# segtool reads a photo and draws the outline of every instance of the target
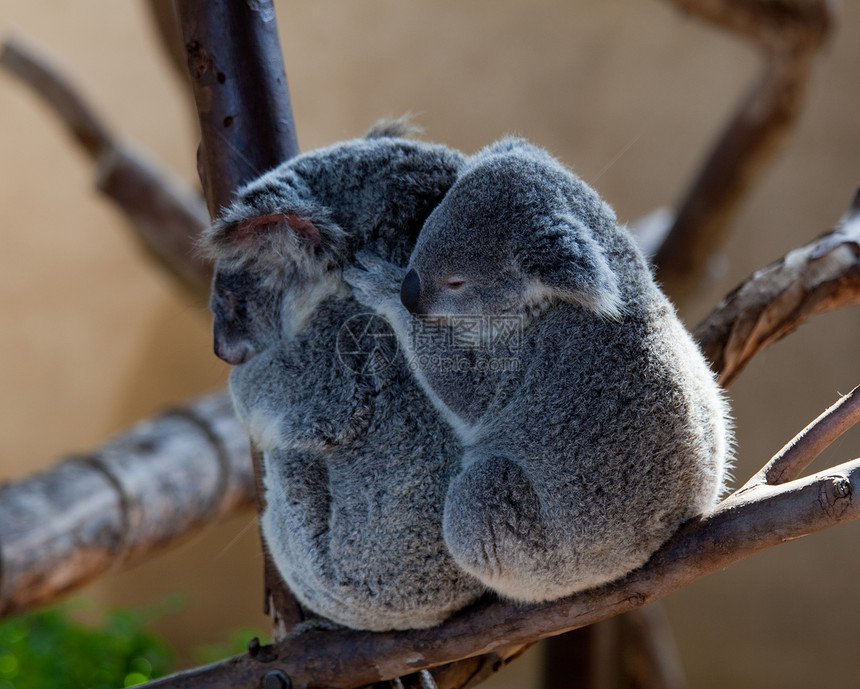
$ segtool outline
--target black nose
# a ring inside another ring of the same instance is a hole
[[[414,269],[410,269],[405,276],[402,282],[400,294],[402,303],[410,313],[416,313],[418,307],[418,303],[420,295],[420,279],[418,274]]]

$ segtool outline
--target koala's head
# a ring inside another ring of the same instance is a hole
[[[292,335],[320,300],[337,289],[344,232],[329,218],[327,210],[302,199],[302,187],[299,180],[291,178],[289,168],[282,166],[241,188],[233,204],[223,211],[204,234],[200,243],[201,250],[216,262],[210,305],[214,317],[214,350],[218,357],[233,365],[246,362],[281,339]]]
[[[401,301],[412,314],[420,316],[523,314],[536,311],[554,300],[569,301],[606,317],[618,317],[621,307],[618,281],[610,265],[603,242],[615,229],[615,215],[596,193],[545,152],[519,139],[504,139],[474,156],[422,227],[401,290]]]

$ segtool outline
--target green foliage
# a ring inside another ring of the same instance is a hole
[[[151,611],[117,610],[106,614],[97,625],[87,625],[73,619],[65,608],[53,608],[0,622],[0,689],[84,689],[113,689],[132,686],[169,673],[173,662],[173,652],[165,641],[142,627],[153,617]]]
[[[159,605],[138,609],[118,609],[108,612],[88,624],[78,619],[93,606],[81,600],[68,604],[0,621],[0,689],[118,689],[143,683],[174,671],[175,654],[166,641],[145,627],[152,620],[182,607],[182,601],[172,598]],[[193,653],[199,663],[213,662],[247,651],[248,643],[255,636],[266,642],[258,630],[239,629],[227,642],[202,646]]]

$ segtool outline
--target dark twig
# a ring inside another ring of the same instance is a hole
[[[299,153],[272,1],[238,2],[227,0],[178,0],[177,6],[201,131],[199,169],[211,217],[229,203],[236,187]]]
[[[671,229],[655,257],[660,280],[668,293],[678,302],[686,297],[699,278],[707,261],[721,241],[740,204],[797,121],[815,58],[828,35],[834,16],[833,4],[827,0],[796,0],[792,2],[769,2],[762,0],[668,0],[683,10],[749,40],[761,50],[765,62],[761,77],[753,86],[723,132],[717,139],[698,175],[685,193]]]
[[[116,141],[103,121],[55,65],[53,61],[19,39],[10,38],[4,42],[0,56],[0,66],[17,77],[44,101],[66,126],[77,144],[97,163],[97,187],[117,205],[136,230],[136,234],[153,257],[202,302],[206,302],[212,266],[195,251],[193,243],[208,221],[205,209],[198,195],[180,180],[149,162],[140,154]]]

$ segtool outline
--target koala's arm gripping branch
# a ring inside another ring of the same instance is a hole
[[[96,181],[98,189],[112,200],[131,223],[144,248],[202,303],[206,301],[212,265],[195,251],[193,243],[208,221],[204,205],[198,194],[181,181],[128,146],[116,140],[102,119],[49,58],[19,38],[8,38],[3,43],[0,55],[0,66],[29,87],[43,100],[67,127],[74,140],[96,163]]]
[[[834,9],[831,0],[803,0],[775,3],[758,0],[668,0],[682,10],[749,40],[762,52],[765,62],[762,73],[715,142],[700,171],[684,194],[670,231],[655,257],[659,278],[668,294],[676,300],[682,300],[698,280],[707,261],[719,244],[741,203],[798,119],[814,62],[833,25]]]

